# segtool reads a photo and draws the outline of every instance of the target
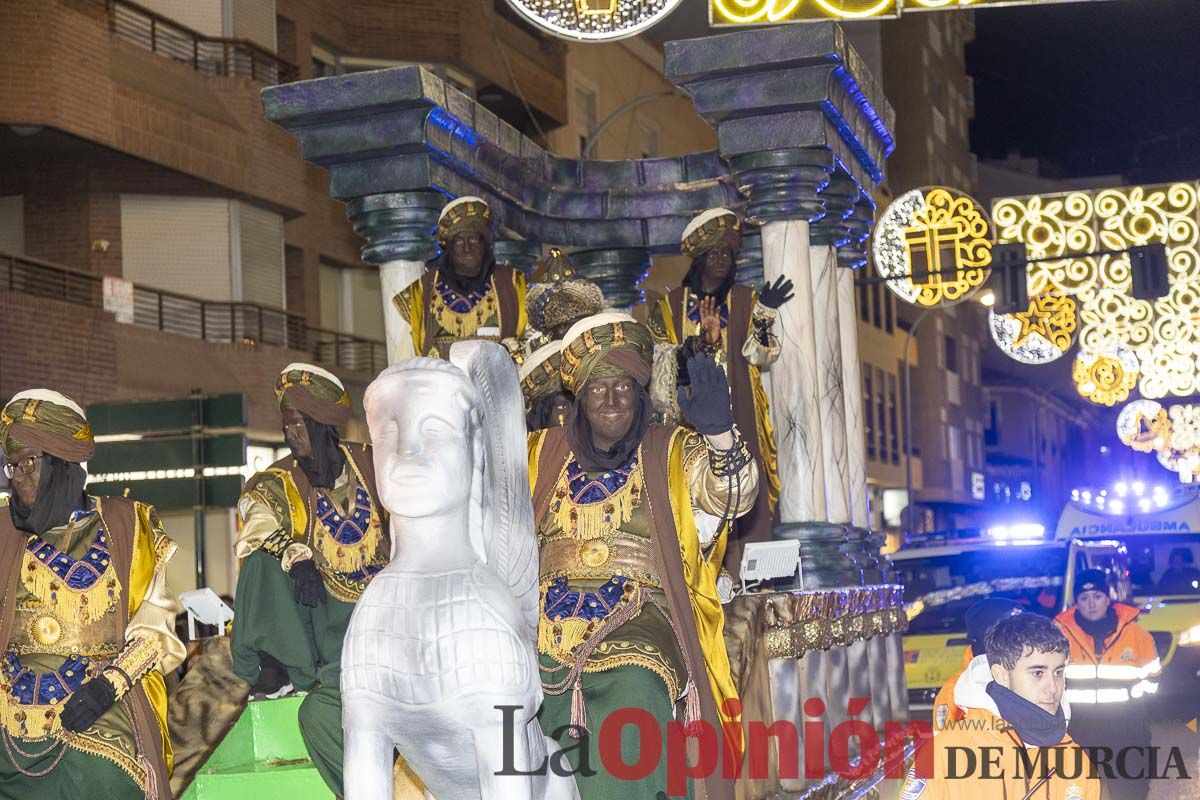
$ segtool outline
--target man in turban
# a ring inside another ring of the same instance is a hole
[[[720,726],[726,722],[736,731],[739,707],[722,636],[724,617],[715,584],[731,520],[749,510],[757,488],[757,466],[733,425],[725,376],[709,355],[693,354],[688,364],[691,386],[681,391],[679,401],[696,430],[651,424],[652,408],[648,393],[653,345],[649,329],[626,314],[604,313],[577,322],[562,339],[561,374],[564,385],[576,398],[564,426],[530,434],[530,477],[540,550],[541,613],[537,640],[545,688],[542,728],[558,739],[576,768],[584,747],[596,775],[576,774],[582,798],[652,798],[669,791],[665,757],[647,778],[627,783],[605,771],[596,752],[597,735],[610,712],[635,707],[648,711],[663,725],[677,717],[686,721],[704,720],[729,736],[725,745],[740,752],[740,738]],[[697,797],[733,798],[731,785],[715,776],[697,783]],[[701,536],[694,519],[697,508],[722,520],[710,537]],[[640,761],[637,737],[627,733],[620,744],[625,764]],[[573,738],[584,727],[591,735],[583,746]]]
[[[684,230],[681,252],[693,260],[684,281],[653,307],[648,323],[656,341],[654,395],[656,408],[666,420],[690,423],[675,402],[676,387],[688,384],[687,355],[696,352],[710,353],[726,373],[731,390],[734,416],[739,431],[763,471],[757,499],[749,513],[737,521],[737,536],[731,538],[725,560],[728,570],[737,573],[744,543],[770,540],[779,489],[775,440],[760,372],[776,361],[780,353],[780,342],[771,330],[779,307],[791,298],[792,283],[782,277],[758,293],[736,282],[736,259],[742,242],[742,222],[734,212],[719,207],[699,214]]]
[[[532,279],[533,283],[527,296],[526,305],[530,327],[537,337],[530,342],[534,350],[545,342],[560,340],[568,329],[578,320],[600,313],[604,304],[603,294],[597,283],[578,275],[570,259],[557,248],[551,248],[547,257],[540,261]]]
[[[85,493],[86,473],[81,465],[95,453],[93,433],[80,406],[60,393],[38,389],[18,393],[0,411],[0,447],[13,496],[0,504],[0,579],[5,603],[0,622],[3,661],[0,685],[0,734],[5,746],[0,753],[0,793],[7,797],[165,798],[174,757],[167,733],[165,676],[182,662],[186,650],[173,631],[179,604],[166,585],[166,564],[175,551],[153,507],[124,497],[96,497]]]
[[[491,212],[486,202],[479,197],[461,197],[447,204],[440,216],[436,232],[442,255],[420,279],[392,298],[401,315],[411,326],[414,352],[418,355],[446,358],[452,342],[474,338],[490,338],[515,343],[524,333],[527,321],[525,307],[526,285],[524,275],[505,264],[497,264],[494,257]]]
[[[340,441],[338,427],[350,417],[350,400],[341,382],[330,372],[312,364],[291,363],[280,373],[275,388],[285,440],[292,454],[249,479],[237,504],[242,529],[234,550],[243,561],[237,587],[232,649],[234,673],[253,685],[260,679],[260,660],[281,662],[295,688],[309,691],[299,710],[300,729],[311,758],[332,792],[342,797],[342,728],[339,684],[342,642],[355,603],[373,577],[389,562],[390,542],[385,511],[378,500],[370,445]]]
[[[518,374],[525,402],[527,428],[532,431],[564,425],[575,398],[563,388],[560,372],[561,342],[553,340],[525,358],[520,366]]]

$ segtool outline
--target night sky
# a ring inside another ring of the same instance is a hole
[[[1038,156],[1058,167],[1062,178],[1121,173],[1133,184],[1200,178],[1200,0],[1114,0],[980,10],[976,14],[976,39],[967,49],[968,70],[975,79],[976,117],[971,130],[973,149],[980,158],[1003,158],[1012,149],[1024,156]]]

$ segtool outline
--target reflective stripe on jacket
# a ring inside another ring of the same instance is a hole
[[[1092,636],[1085,632],[1076,620],[1077,609],[1072,608],[1059,614],[1056,620],[1070,642],[1070,660],[1063,673],[1068,682],[1064,697],[1072,705],[1111,704],[1129,702],[1157,692],[1158,686],[1156,679],[1161,670],[1152,636],[1136,622],[1139,609],[1115,602],[1112,606],[1117,616],[1117,629],[1105,641],[1104,651],[1097,657]]]

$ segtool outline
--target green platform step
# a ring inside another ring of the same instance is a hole
[[[297,715],[303,695],[277,699],[251,702],[197,774],[179,800],[331,800],[332,795],[309,759],[299,731]]]

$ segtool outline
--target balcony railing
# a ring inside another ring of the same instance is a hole
[[[212,342],[272,345],[307,352],[315,361],[338,368],[376,374],[388,366],[384,342],[309,326],[302,316],[250,303],[212,301],[136,285],[133,289],[132,325]],[[37,260],[0,253],[0,289],[97,308],[104,308],[103,282],[101,278]]]
[[[106,0],[110,31],[117,36],[207,75],[245,77],[270,85],[298,80],[298,68],[262,46],[245,39],[230,39],[208,36],[127,0]]]

